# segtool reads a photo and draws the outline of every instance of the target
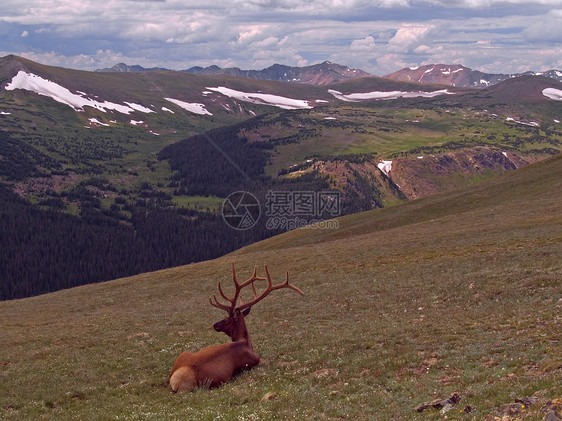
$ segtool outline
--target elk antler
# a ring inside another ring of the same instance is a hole
[[[221,309],[226,310],[229,314],[233,314],[236,307],[236,303],[239,299],[241,290],[248,285],[252,284],[253,291],[255,296],[258,294],[253,283],[254,281],[259,280],[265,280],[265,278],[257,277],[257,267],[255,265],[253,275],[249,279],[239,285],[238,281],[237,281],[234,263],[232,263],[233,280],[235,287],[235,292],[233,297],[228,297],[224,292],[221,285],[221,283],[219,280],[218,287],[219,291],[223,299],[230,303],[230,305],[224,304],[219,301],[215,294],[211,300],[210,298],[210,303],[214,306]]]
[[[247,280],[239,284],[236,278],[234,263],[232,264],[233,276],[233,281],[235,285],[235,292],[233,297],[228,297],[222,289],[220,280],[218,284],[218,288],[222,298],[230,303],[230,305],[224,304],[219,301],[215,294],[209,302],[216,307],[227,311],[231,316],[236,308],[240,311],[248,308],[265,298],[268,294],[274,290],[285,288],[289,288],[303,295],[303,292],[295,286],[289,283],[289,274],[287,271],[285,282],[275,285],[273,285],[271,277],[269,273],[267,265],[264,265],[268,283],[267,288],[259,296],[254,283],[257,280],[267,280],[264,278],[257,276],[257,266],[254,267],[253,275]],[[247,303],[242,303],[240,296],[241,290],[248,285],[252,285],[254,299]],[[236,307],[236,303],[240,298],[240,305]]]

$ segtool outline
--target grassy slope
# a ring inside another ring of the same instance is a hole
[[[464,400],[448,414],[450,419],[481,419],[517,397],[536,395],[543,401],[561,396],[560,299],[562,224],[562,156],[497,178],[469,190],[428,198],[383,210],[342,217],[339,230],[300,230],[264,241],[217,260],[0,304],[0,358],[2,381],[0,385],[0,418],[5,419],[94,419],[154,419],[339,419],[441,419],[434,409],[419,415],[413,410],[418,403],[460,391]],[[220,389],[173,396],[166,387],[167,374],[178,353],[226,340],[209,327],[223,315],[207,303],[219,279],[229,282],[229,262],[236,261],[240,276],[250,275],[252,265],[267,263],[276,279],[289,269],[293,282],[306,292],[303,298],[289,291],[277,292],[254,309],[247,323],[263,360],[260,366]],[[543,419],[537,403],[525,419]],[[470,415],[459,412],[467,403],[476,408]],[[275,394],[273,399],[259,402],[268,391]]]
[[[513,151],[523,154],[549,147],[559,149],[562,136],[559,125],[553,123],[549,115],[557,115],[562,109],[562,103],[550,102],[542,117],[533,116],[544,123],[542,127],[535,128],[508,121],[493,112],[470,107],[448,109],[446,103],[416,100],[400,102],[383,102],[367,104],[343,104],[332,105],[292,115],[292,125],[280,127],[265,120],[262,126],[253,131],[273,140],[296,134],[296,142],[279,145],[267,170],[268,174],[275,175],[283,168],[287,169],[311,156],[328,156],[335,157],[347,154],[376,153],[381,158],[391,159],[397,155],[420,155],[458,150],[461,145],[466,148],[482,144]],[[509,116],[520,115],[511,109],[505,111]],[[528,109],[540,109],[534,105]],[[325,120],[325,118],[334,118],[337,120]],[[473,100],[467,96],[466,102]]]
[[[256,128],[263,138],[273,140],[293,135],[295,143],[278,145],[266,173],[274,176],[311,156],[335,157],[347,154],[376,153],[379,158],[393,159],[393,155],[404,153],[418,154],[419,147],[439,147],[452,141],[461,143],[468,147],[481,143],[526,153],[548,147],[558,149],[562,135],[558,124],[553,123],[552,118],[560,114],[562,103],[548,100],[540,93],[543,86],[562,86],[558,82],[548,79],[533,78],[507,83],[509,88],[498,86],[485,90],[449,89],[458,93],[434,99],[383,101],[357,104],[337,101],[328,92],[329,87],[344,92],[367,92],[375,90],[432,90],[440,87],[392,81],[380,78],[361,78],[325,87],[319,87],[300,84],[198,75],[182,72],[95,73],[47,66],[14,56],[0,58],[0,85],[8,82],[19,69],[35,73],[69,88],[98,95],[99,99],[121,103],[130,101],[152,107],[159,112],[147,114],[138,112],[128,115],[90,110],[79,113],[48,98],[21,91],[0,91],[0,109],[12,114],[1,117],[2,128],[19,134],[29,144],[63,162],[63,168],[70,171],[101,171],[117,189],[135,190],[143,182],[149,182],[154,186],[167,184],[170,171],[167,162],[157,163],[155,154],[168,144],[212,128],[246,120],[254,114],[273,113],[272,119],[287,120],[293,123],[288,126],[273,123]],[[277,108],[231,100],[223,95],[202,95],[203,91],[212,86],[226,86],[246,92],[266,92],[294,98],[322,99],[332,104],[321,103],[315,109],[279,114]],[[163,98],[171,97],[190,102],[202,102],[214,116],[199,116],[180,109]],[[513,118],[542,121],[540,129],[504,121],[507,115]],[[90,118],[95,118],[112,126],[87,128]],[[145,121],[144,125],[133,127],[130,123],[132,119]],[[30,192],[32,200],[42,200],[42,192],[37,192],[35,197]],[[161,110],[162,106],[175,110],[175,115]],[[526,110],[523,114],[516,112],[519,108]],[[151,170],[147,170],[147,161],[151,162]],[[505,102],[516,104],[508,107]]]
[[[141,163],[168,144],[210,129],[236,123],[260,114],[271,112],[278,108],[233,100],[220,94],[206,95],[201,94],[209,87],[224,86],[247,92],[265,91],[269,93],[299,99],[315,98],[334,99],[325,89],[307,85],[251,80],[220,76],[205,76],[182,72],[171,72],[97,73],[43,65],[15,56],[0,57],[0,111],[11,113],[1,117],[2,128],[30,137],[34,135],[48,140],[46,148],[64,149],[59,143],[64,139],[74,142],[78,139],[93,137],[117,138],[117,142],[129,150],[124,165],[130,168]],[[152,108],[153,113],[134,112],[128,115],[115,112],[103,112],[87,106],[84,112],[78,112],[47,97],[21,90],[7,91],[2,88],[20,70],[32,73],[59,84],[73,92],[86,92],[89,97],[95,96],[98,100],[118,103],[131,102]],[[198,115],[185,110],[166,100],[168,97],[192,103],[202,103],[213,115]],[[85,130],[83,126],[89,126],[88,118],[94,118],[111,127],[95,127],[91,130]],[[145,123],[136,127],[131,125],[131,120],[141,120]],[[172,110],[174,114],[162,110],[162,106]],[[103,145],[105,140],[95,139]],[[160,137],[154,135],[150,131],[158,133]],[[104,156],[99,160],[105,162]]]

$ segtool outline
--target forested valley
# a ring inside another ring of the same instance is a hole
[[[173,171],[169,184],[160,188],[145,182],[135,191],[118,189],[103,175],[93,174],[71,188],[58,192],[50,191],[36,204],[11,191],[13,183],[32,177],[38,178],[67,173],[57,161],[8,133],[0,133],[4,147],[0,161],[1,174],[8,183],[0,184],[0,283],[0,300],[26,297],[72,287],[214,258],[256,241],[280,233],[282,229],[270,229],[262,217],[251,229],[239,230],[228,227],[219,211],[178,207],[172,202],[173,195],[194,195],[224,197],[238,190],[249,191],[263,203],[269,190],[298,190],[317,191],[328,187],[327,182],[315,174],[295,180],[266,177],[264,173],[272,148],[266,143],[249,142],[237,135],[242,125],[235,125],[188,138],[164,148],[158,156],[159,160],[168,160]],[[115,196],[109,206],[101,202],[107,192]],[[69,213],[72,206],[78,209]]]

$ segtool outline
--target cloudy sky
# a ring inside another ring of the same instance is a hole
[[[0,55],[15,54],[46,64],[89,70],[108,67],[120,62],[148,67],[157,66],[180,70],[197,65],[259,69],[278,63],[295,66],[309,65],[328,60],[382,76],[405,67],[434,63],[457,64],[492,73],[509,73],[533,70],[562,69],[562,0],[228,0],[57,0],[2,0],[0,6]]]

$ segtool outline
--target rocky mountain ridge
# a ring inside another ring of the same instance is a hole
[[[387,75],[383,77],[393,80],[428,84],[438,84],[449,85],[459,87],[475,87],[480,88],[495,85],[506,80],[522,76],[545,76],[562,82],[562,71],[552,69],[545,72],[534,72],[530,71],[522,73],[510,74],[492,74],[474,70],[459,64],[432,64],[418,67],[408,67]]]
[[[279,64],[275,64],[267,68],[260,70],[243,70],[237,67],[229,68],[224,68],[214,65],[206,67],[195,66],[182,71],[185,72],[206,75],[222,75],[243,78],[262,80],[268,80],[292,82],[306,83],[314,85],[325,85],[360,77],[368,77],[372,75],[360,69],[351,69],[348,67],[326,61],[322,63],[309,66],[300,67],[296,67]],[[124,72],[157,71],[170,70],[163,68],[147,68],[137,65],[130,66],[124,63],[119,63],[110,68],[99,69],[98,72]]]
[[[237,67],[224,68],[214,65],[206,67],[196,66],[181,71],[204,75],[220,75],[259,80],[268,80],[303,83],[321,86],[353,79],[374,76],[369,73],[360,69],[354,69],[327,61],[322,63],[301,67],[276,64],[261,70],[243,70]],[[486,73],[458,64],[430,64],[417,67],[408,67],[381,77],[388,79],[413,83],[448,85],[458,87],[485,88],[497,84],[506,80],[522,76],[544,76],[562,82],[562,71],[554,69],[543,72],[528,71],[521,73]],[[128,65],[124,63],[119,63],[114,66],[96,70],[96,72],[136,72],[159,71],[170,71],[170,69],[160,67],[146,68],[139,65]]]

